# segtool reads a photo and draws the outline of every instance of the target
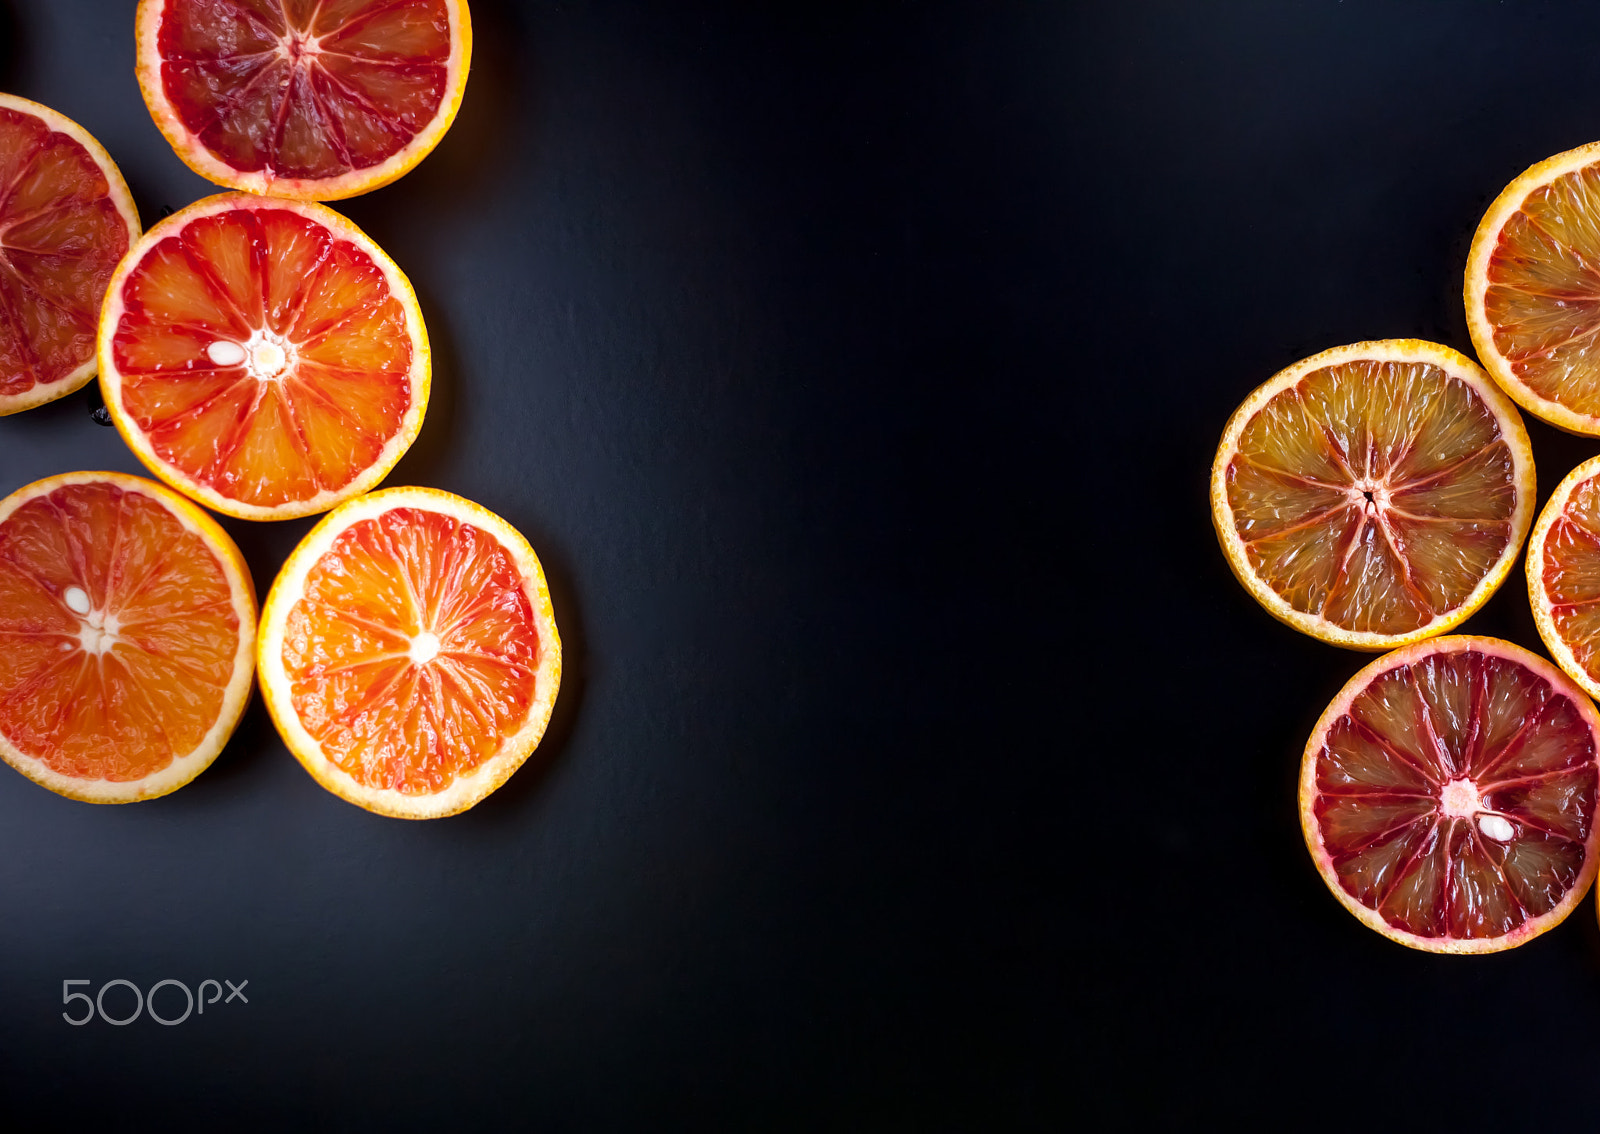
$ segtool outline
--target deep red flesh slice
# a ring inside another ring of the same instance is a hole
[[[58,382],[94,358],[96,319],[111,273],[130,245],[127,224],[112,201],[106,175],[80,142],[51,129],[37,117],[0,106],[0,396],[21,394],[37,385]]]
[[[1571,698],[1525,666],[1497,654],[1468,650],[1433,655],[1376,676],[1332,725],[1316,758],[1316,818],[1324,845],[1345,892],[1402,931],[1426,938],[1478,938],[1501,936],[1555,907],[1581,874],[1597,802],[1596,746],[1588,723]]]
[[[169,0],[157,37],[163,87],[184,128],[217,157],[239,172],[267,171],[284,178],[325,179],[381,164],[405,147],[438,113],[446,91],[451,43],[448,11],[444,0],[324,0],[323,4],[272,0]]]

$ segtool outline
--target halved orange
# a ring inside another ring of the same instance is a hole
[[[1556,663],[1593,697],[1600,697],[1600,456],[1582,463],[1561,481],[1535,523],[1529,544],[1526,565],[1530,604],[1540,633]]]
[[[66,396],[86,384],[95,374],[95,328],[103,298],[114,267],[140,233],[139,217],[122,176],[108,154],[84,129],[56,111],[19,97],[0,93],[0,417]]]
[[[1353,677],[1317,722],[1303,756],[1299,800],[1303,833],[1318,870],[1337,900],[1365,924],[1401,944],[1432,952],[1483,953],[1515,947],[1560,923],[1580,900],[1597,873],[1596,805],[1600,798],[1600,714],[1581,690],[1551,664],[1516,645],[1489,638],[1453,636],[1417,643],[1376,659]]]
[[[1246,588],[1273,617],[1324,641],[1359,649],[1387,649],[1456,627],[1484,603],[1508,574],[1531,522],[1535,496],[1534,466],[1527,433],[1515,408],[1474,363],[1450,348],[1417,340],[1385,340],[1335,348],[1287,367],[1253,392],[1230,418],[1212,469],[1211,500],[1214,525],[1227,561]]]
[[[202,177],[227,187],[301,200],[334,200],[368,192],[403,176],[435,147],[456,117],[470,67],[471,27],[466,0],[141,0],[137,13],[137,75],[148,109],[180,158]]]
[[[0,757],[41,785],[70,798],[99,803],[127,802],[160,796],[182,787],[212,763],[233,731],[248,699],[254,658],[256,604],[249,572],[235,544],[206,513],[175,493],[142,478],[107,471],[58,475],[26,486],[0,501]]]
[[[226,193],[197,202],[151,228],[118,267],[107,291],[99,332],[99,360],[105,402],[122,436],[147,467],[167,483],[219,512],[246,519],[280,519],[320,512],[373,487],[401,457],[419,432],[430,389],[430,353],[423,320],[409,281],[375,243],[343,217],[321,205]]]
[[[1600,143],[1593,143],[1541,161],[1520,175],[1494,200],[1475,232],[1466,267],[1464,294],[1469,331],[1478,356],[1493,379],[1528,412],[1565,430],[1600,436],[1600,355],[1594,350],[1600,327]]]
[[[468,809],[504,782],[536,748],[550,718],[561,674],[561,649],[543,569],[527,541],[508,522],[467,500],[432,488],[390,488],[344,504],[322,520],[287,559],[265,603],[258,645],[258,671],[267,706],[287,746],[322,787],[368,810],[403,818],[438,818]]]

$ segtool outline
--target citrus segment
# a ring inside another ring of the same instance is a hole
[[[1596,807],[1600,794],[1600,716],[1582,692],[1545,661],[1509,643],[1484,638],[1452,637],[1418,643],[1379,658],[1354,677],[1319,720],[1304,754],[1300,793],[1302,828],[1317,867],[1335,896],[1363,922],[1405,945],[1437,952],[1489,952],[1515,946],[1560,922],[1581,897],[1595,875]]]
[[[560,677],[560,650],[543,571],[525,540],[502,519],[458,497],[428,489],[396,488],[352,501],[326,517],[290,557],[267,599],[259,648],[261,681],[267,702],[288,746],[325,788],[373,811],[410,818],[446,816],[471,806],[505,780],[535,747],[548,721]]]
[[[1600,695],[1600,457],[1580,464],[1558,485],[1534,527],[1528,547],[1527,571],[1530,602],[1539,631],[1557,664],[1592,696]]]
[[[1228,424],[1213,466],[1212,509],[1219,540],[1236,574],[1270,613],[1300,630],[1341,645],[1377,650],[1441,632],[1463,621],[1494,591],[1511,567],[1530,522],[1535,486],[1531,450],[1517,411],[1469,360],[1443,346],[1407,340],[1356,344],[1319,354],[1279,373],[1247,398]]]
[[[115,266],[139,233],[138,215],[123,180],[105,150],[78,125],[50,109],[15,96],[0,94],[0,416],[57,399],[83,386],[95,374],[95,327],[102,300]]]
[[[201,175],[228,187],[298,199],[331,200],[370,191],[404,174],[436,145],[457,113],[470,62],[471,24],[464,0],[330,0],[310,4],[292,0],[141,0],[138,12],[138,77],[149,110],[182,159]]]
[[[408,282],[377,246],[341,217],[318,205],[227,195],[199,202],[152,229],[119,268],[107,298],[100,345],[107,405],[130,446],[163,479],[219,511],[251,519],[281,518],[321,511],[375,484],[401,456],[419,430],[428,390],[429,354],[423,323]]]
[[[1599,142],[1561,154],[1529,168],[1500,194],[1479,224],[1469,254],[1464,291],[1469,328],[1476,351],[1491,376],[1529,412],[1569,431],[1600,435],[1600,363],[1594,355],[1595,336],[1600,330],[1600,146]]]
[[[77,473],[36,482],[0,502],[0,756],[34,780],[64,795],[96,802],[124,802],[169,793],[199,774],[218,754],[246,704],[253,663],[256,605],[247,569],[230,539],[203,512],[169,491],[143,479],[110,473]]]

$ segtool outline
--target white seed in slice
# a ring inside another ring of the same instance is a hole
[[[1490,814],[1481,814],[1477,821],[1480,832],[1486,837],[1498,842],[1507,842],[1514,836],[1515,832],[1513,825],[1502,816]]]
[[[243,363],[247,357],[245,348],[241,344],[228,340],[219,340],[211,343],[207,348],[207,354],[211,361],[220,366],[234,366]]]
[[[89,597],[82,588],[75,585],[67,588],[63,595],[64,602],[73,612],[82,615],[87,614],[90,608]]]

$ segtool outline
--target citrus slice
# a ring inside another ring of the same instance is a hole
[[[1390,648],[1443,632],[1465,620],[1489,598],[1510,570],[1531,522],[1536,491],[1530,442],[1515,407],[1470,360],[1446,347],[1416,340],[1388,340],[1335,348],[1289,366],[1253,392],[1230,418],[1214,460],[1211,489],[1213,522],[1228,562],[1244,586],[1274,617],[1321,640],[1358,649]]]
[[[1593,697],[1600,696],[1600,458],[1593,458],[1574,469],[1557,487],[1534,525],[1528,548],[1526,566],[1530,603],[1540,634],[1558,665]]]
[[[1580,900],[1596,873],[1596,808],[1600,769],[1600,715],[1586,696],[1553,665],[1516,645],[1490,638],[1455,636],[1417,643],[1378,658],[1353,677],[1318,720],[1303,756],[1299,798],[1302,829],[1315,864],[1334,896],[1363,923],[1401,944],[1433,952],[1480,953],[1512,948],[1560,923]]]
[[[64,796],[95,803],[129,802],[169,794],[210,766],[235,728],[248,698],[254,658],[256,605],[249,572],[235,544],[205,512],[169,490],[141,478],[106,471],[63,474],[28,485],[0,502],[0,756],[32,780]]]
[[[137,75],[148,109],[180,158],[202,177],[230,188],[303,200],[334,200],[368,192],[403,176],[436,146],[457,114],[470,65],[471,25],[465,0],[141,0],[137,12]]]
[[[140,233],[139,217],[123,179],[108,154],[82,127],[49,108],[13,95],[0,94],[0,417],[66,396],[86,384],[95,375],[95,328],[104,295],[114,267]]]
[[[375,485],[401,457],[420,430],[430,387],[430,352],[421,314],[408,280],[380,248],[348,221],[320,204],[226,194],[199,201],[151,228],[118,267],[108,290],[98,336],[101,379],[107,408],[127,444],[159,478],[219,512],[247,519],[281,519],[323,511]]]
[[[1520,405],[1539,418],[1571,432],[1600,436],[1600,357],[1594,350],[1600,327],[1600,143],[1593,143],[1541,161],[1516,178],[1493,202],[1476,230],[1466,266],[1464,292],[1469,333],[1486,370]]]
[[[561,650],[542,567],[527,541],[505,520],[466,500],[431,488],[390,488],[347,503],[325,517],[292,553],[267,596],[258,645],[258,671],[267,706],[287,746],[323,788],[371,811],[403,818],[438,818],[468,809],[504,782],[538,745],[550,717],[560,680]]]

